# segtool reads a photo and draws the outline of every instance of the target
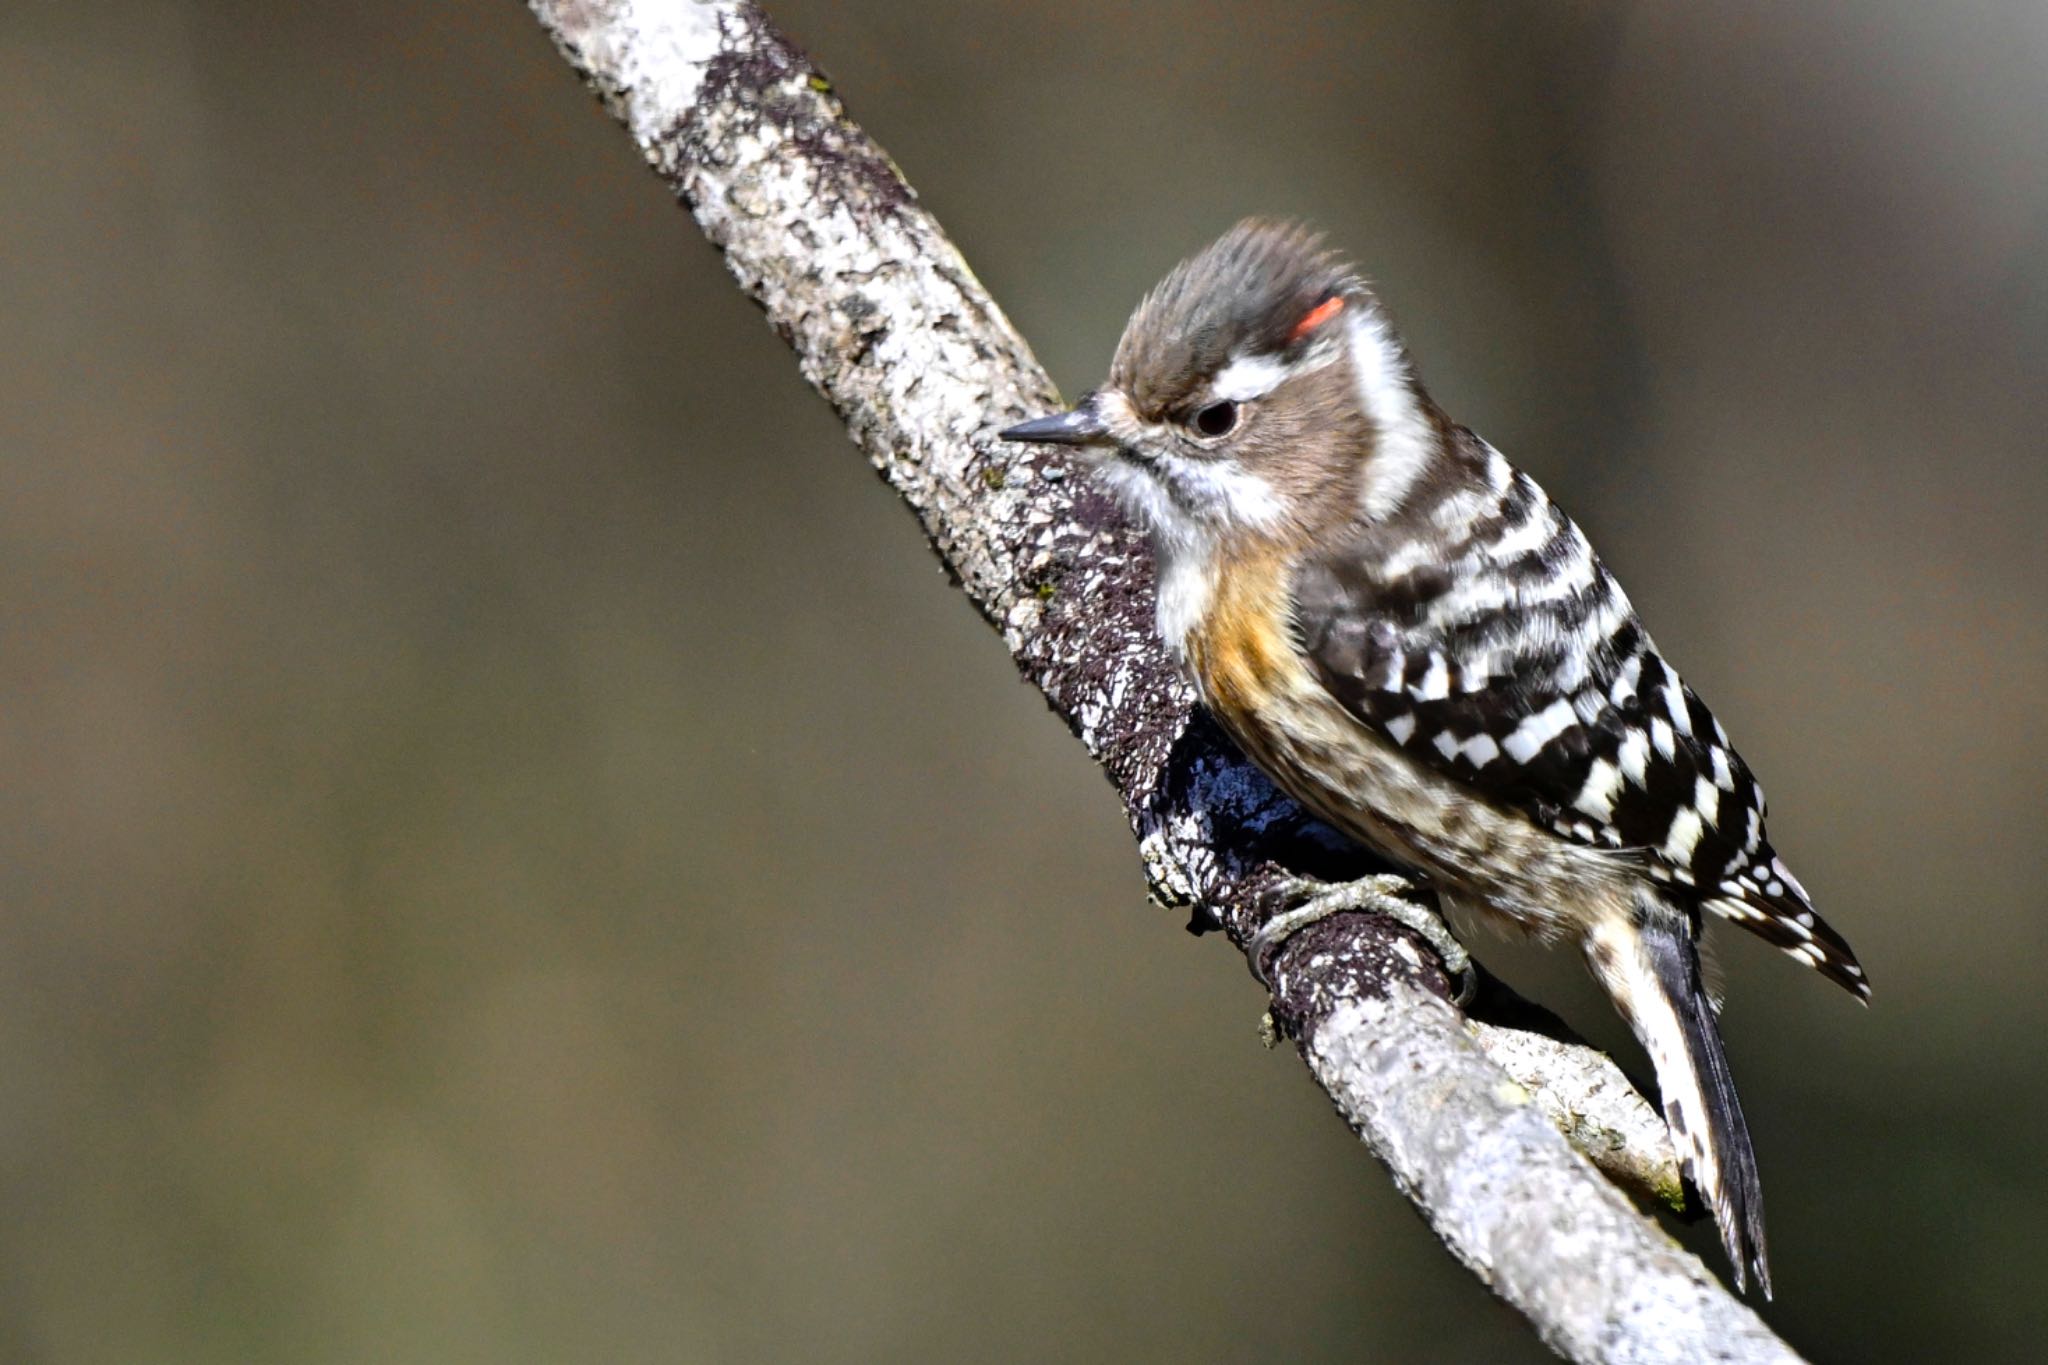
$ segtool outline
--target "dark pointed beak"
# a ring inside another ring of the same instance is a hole
[[[1089,394],[1071,410],[1035,419],[1010,427],[1000,433],[1001,439],[1012,441],[1077,446],[1107,443],[1110,435],[1094,409],[1094,395]]]

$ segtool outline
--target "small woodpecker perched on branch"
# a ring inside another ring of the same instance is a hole
[[[1370,288],[1303,227],[1251,219],[1175,269],[1135,310],[1105,384],[1071,409],[1008,429],[1008,440],[1069,444],[1099,453],[1098,473],[1150,531],[1158,566],[1157,628],[1227,732],[1282,788],[1329,824],[1425,877],[1443,905],[1484,915],[1547,941],[1574,941],[1653,1060],[1674,1145],[1715,1215],[1740,1288],[1749,1268],[1769,1296],[1762,1204],[1753,1151],[1700,967],[1702,912],[1731,919],[1867,1000],[1864,972],[1765,838],[1763,792],[1707,707],[1660,656],[1624,594],[1581,532],[1530,477],[1434,405]],[[1401,878],[1309,890],[1252,945],[1255,968],[1278,938],[1345,908],[1393,914],[1437,944],[1455,973],[1469,961],[1439,920],[1400,896]]]

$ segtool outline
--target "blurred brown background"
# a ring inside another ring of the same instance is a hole
[[[0,17],[0,1359],[34,1361],[1537,1360],[1533,1338],[1446,1257],[1288,1057],[1257,1046],[1259,995],[1235,953],[1151,909],[1113,797],[955,591],[685,218],[512,0],[290,7],[228,0],[10,0]],[[1816,1358],[2024,1358],[2048,1331],[2042,772],[2047,769],[2048,11],[2038,4],[1593,5],[776,4],[919,188],[1071,393],[1095,380],[1138,293],[1177,258],[1250,210],[1313,215],[1377,277],[1440,399],[1540,477],[1578,515],[1769,785],[1779,843],[1873,972],[1871,1012],[1765,950],[1728,943],[1728,1037],[1761,1150],[1781,1302],[1766,1315]],[[1483,943],[1488,961],[1610,1042],[1621,1033],[1569,961]]]

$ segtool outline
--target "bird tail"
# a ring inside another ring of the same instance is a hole
[[[1751,1267],[1766,1299],[1772,1294],[1765,1249],[1762,1200],[1752,1144],[1704,982],[1692,919],[1680,909],[1645,894],[1634,922],[1624,929],[1591,935],[1586,949],[1595,971],[1622,1011],[1653,1062],[1670,1133],[1686,1175],[1714,1212],[1738,1291],[1746,1289],[1746,1274]]]

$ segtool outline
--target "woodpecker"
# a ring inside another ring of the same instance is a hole
[[[1105,382],[1071,409],[1007,429],[1005,439],[1075,446],[1149,534],[1157,566],[1157,629],[1226,733],[1285,791],[1329,825],[1423,878],[1445,908],[1577,947],[1652,1060],[1675,1150],[1715,1215],[1739,1290],[1749,1269],[1769,1297],[1761,1194],[1750,1140],[1703,976],[1699,945],[1705,913],[1736,922],[1867,1001],[1865,972],[1766,838],[1764,795],[1720,723],[1659,653],[1622,590],[1581,531],[1527,474],[1436,406],[1371,288],[1305,226],[1253,218],[1175,268],[1135,309]],[[1345,907],[1427,915],[1380,883],[1317,898],[1284,919],[1292,926]],[[1431,917],[1449,966],[1462,968],[1463,950]]]

